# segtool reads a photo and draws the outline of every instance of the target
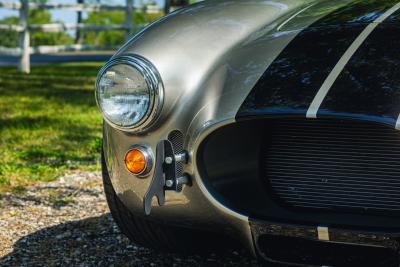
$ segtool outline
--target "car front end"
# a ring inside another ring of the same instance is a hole
[[[375,261],[385,267],[395,263],[398,247],[396,228],[400,220],[399,155],[396,148],[400,145],[398,117],[400,113],[395,76],[399,62],[394,52],[399,40],[392,35],[398,31],[399,5],[396,1],[268,1],[207,1],[176,11],[144,29],[123,46],[101,71],[97,82],[96,97],[104,118],[103,137],[104,169],[117,198],[133,217],[175,227],[225,235],[240,241],[251,253],[273,261],[309,265],[351,265]]]

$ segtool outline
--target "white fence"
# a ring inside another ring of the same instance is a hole
[[[19,47],[15,48],[0,47],[0,54],[7,55],[20,56],[19,70],[25,73],[30,73],[30,54],[39,54],[54,53],[66,51],[76,51],[99,50],[109,49],[111,47],[103,47],[84,45],[48,46],[30,47],[30,31],[53,32],[63,32],[68,30],[91,31],[97,31],[118,30],[125,31],[127,37],[134,31],[133,18],[133,0],[126,0],[126,5],[121,6],[98,4],[57,4],[47,3],[43,4],[31,3],[27,0],[20,0],[20,3],[10,2],[0,2],[0,8],[10,9],[19,11],[19,25],[0,25],[0,30],[5,30],[14,31],[19,33]],[[125,23],[117,25],[90,25],[81,23],[73,24],[56,23],[35,25],[36,24],[29,24],[28,17],[28,13],[30,9],[61,9],[79,12],[91,12],[117,10],[125,12]],[[146,11],[149,13],[162,12],[153,8]]]

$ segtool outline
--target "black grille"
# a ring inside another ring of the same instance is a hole
[[[264,157],[263,165],[268,182],[276,196],[282,201],[290,206],[306,208],[329,209],[337,211],[348,210],[365,212],[390,211],[400,211],[400,133],[391,128],[376,124],[342,120],[302,120],[271,120],[265,136],[266,142],[263,149]]]
[[[172,143],[174,149],[174,153],[177,154],[182,153],[183,151],[183,134],[179,130],[175,130],[171,132],[170,132],[168,136],[168,140]],[[176,173],[177,177],[181,176],[183,173],[183,163],[181,162],[177,162],[176,165]],[[181,189],[182,185],[181,187],[180,185],[180,191]]]

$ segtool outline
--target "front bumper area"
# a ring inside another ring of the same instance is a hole
[[[217,201],[209,191],[204,186],[195,166],[195,153],[196,147],[192,146],[192,149],[187,149],[185,144],[185,148],[189,153],[189,162],[183,166],[183,172],[190,176],[192,182],[191,186],[184,186],[181,192],[169,191],[165,191],[165,206],[158,206],[157,199],[153,197],[151,214],[149,216],[150,220],[158,221],[166,224],[178,226],[186,228],[191,228],[228,235],[239,241],[255,256],[255,252],[253,242],[247,216],[240,214],[229,209]],[[157,143],[161,140],[168,139],[168,135],[173,131],[170,127],[167,129],[159,129],[151,134],[145,136],[135,135],[120,131],[104,122],[103,133],[103,148],[105,161],[110,178],[115,191],[120,199],[129,210],[136,216],[146,216],[144,210],[143,199],[150,185],[152,176],[155,171],[151,171],[148,177],[142,178],[136,177],[127,170],[124,165],[124,158],[125,154],[133,145],[138,144],[144,145],[150,148],[155,155]]]
[[[390,267],[399,266],[399,243],[400,233],[390,233],[375,231],[371,231],[353,230],[337,227],[326,228],[329,240],[321,240],[321,235],[318,231],[318,226],[281,223],[269,221],[250,220],[250,224],[256,248],[259,255],[265,259],[273,262],[282,263],[292,263],[307,266],[381,266]]]

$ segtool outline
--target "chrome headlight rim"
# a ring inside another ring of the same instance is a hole
[[[161,77],[156,69],[150,61],[138,55],[125,55],[112,58],[99,72],[96,82],[95,98],[98,106],[102,113],[104,120],[115,128],[122,131],[137,132],[142,132],[150,128],[160,114],[164,100],[164,89]],[[142,119],[133,125],[128,127],[122,126],[115,123],[107,117],[100,104],[98,90],[100,80],[107,70],[112,67],[120,64],[124,64],[133,67],[141,73],[147,84],[149,89],[149,97],[150,101],[146,112]]]

